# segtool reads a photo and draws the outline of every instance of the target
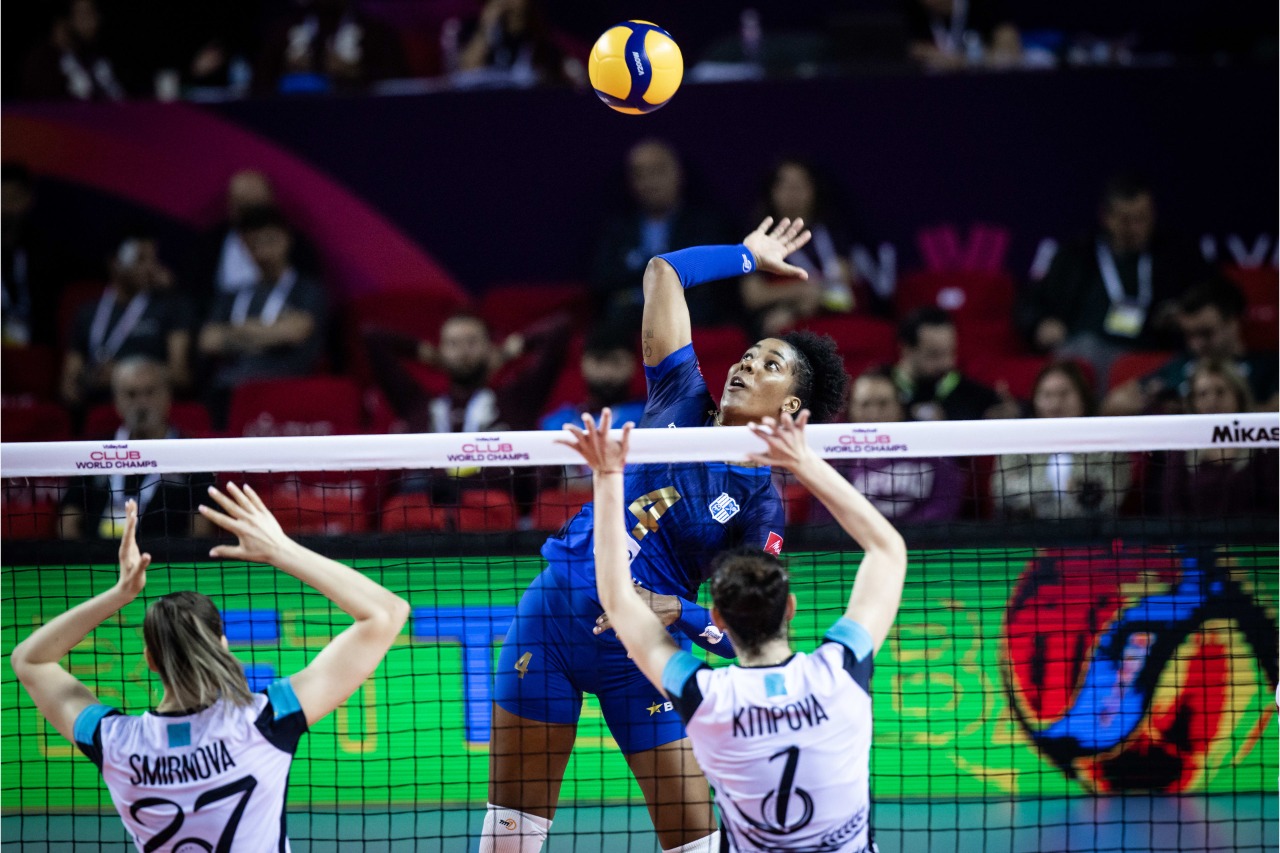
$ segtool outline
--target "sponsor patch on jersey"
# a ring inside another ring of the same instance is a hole
[[[787,694],[785,677],[780,673],[770,673],[765,676],[764,683],[767,697],[783,696]]]
[[[714,519],[720,523],[724,524],[740,511],[739,503],[726,493],[722,493],[709,505],[709,509]]]
[[[783,544],[783,537],[774,532],[770,531],[763,549],[766,552],[776,556],[780,556]]]
[[[191,727],[189,722],[169,724],[167,727],[168,748],[186,747],[190,745],[191,741]]]
[[[514,831],[517,826],[517,822],[513,819],[507,818],[499,821],[498,823],[510,831]]]

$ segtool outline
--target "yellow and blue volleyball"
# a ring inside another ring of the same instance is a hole
[[[678,45],[666,31],[649,22],[632,20],[613,26],[604,32],[595,43],[590,54],[588,66],[589,77],[594,90],[602,101],[616,111],[628,114],[642,114],[654,111],[667,103],[679,87],[683,74],[683,59]]]

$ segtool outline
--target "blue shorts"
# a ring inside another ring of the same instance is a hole
[[[538,722],[568,724],[578,722],[584,691],[597,695],[608,729],[625,755],[646,750],[686,737],[684,727],[672,704],[634,665],[612,631],[599,637],[592,635],[593,624],[602,611],[593,594],[568,588],[568,580],[549,567],[532,582],[522,597],[499,655],[494,693],[497,704],[509,713]],[[684,649],[692,644],[681,634],[672,636]]]

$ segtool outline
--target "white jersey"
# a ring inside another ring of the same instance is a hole
[[[810,853],[852,853],[874,849],[870,826],[869,759],[872,729],[872,709],[869,688],[874,644],[865,629],[848,619],[840,619],[813,654],[796,653],[784,663],[767,667],[730,667],[713,670],[686,652],[678,652],[664,669],[664,688],[684,719],[695,756],[714,790],[727,849],[740,853],[803,851]]]
[[[104,705],[89,706],[77,719],[74,730],[76,744],[100,769],[115,806],[139,850],[160,853],[226,853],[230,851],[288,851],[284,802],[289,770],[298,741],[308,726],[288,678],[273,682],[263,693],[253,694],[250,707],[238,707],[222,701],[195,713],[125,715]]]

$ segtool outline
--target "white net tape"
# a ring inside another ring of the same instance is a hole
[[[246,472],[422,469],[463,465],[471,467],[509,467],[576,464],[581,461],[574,451],[557,443],[558,431],[413,434],[192,439],[178,440],[44,442],[0,445],[0,475],[6,478],[79,475],[125,470],[165,473],[229,470]],[[812,424],[807,430],[808,443],[825,458],[946,457],[1004,454],[1108,451],[1131,452],[1223,447],[1280,448],[1280,416],[1265,414],[1163,416],[874,424]],[[739,461],[762,448],[762,442],[744,427],[637,430],[632,437],[629,463]]]

